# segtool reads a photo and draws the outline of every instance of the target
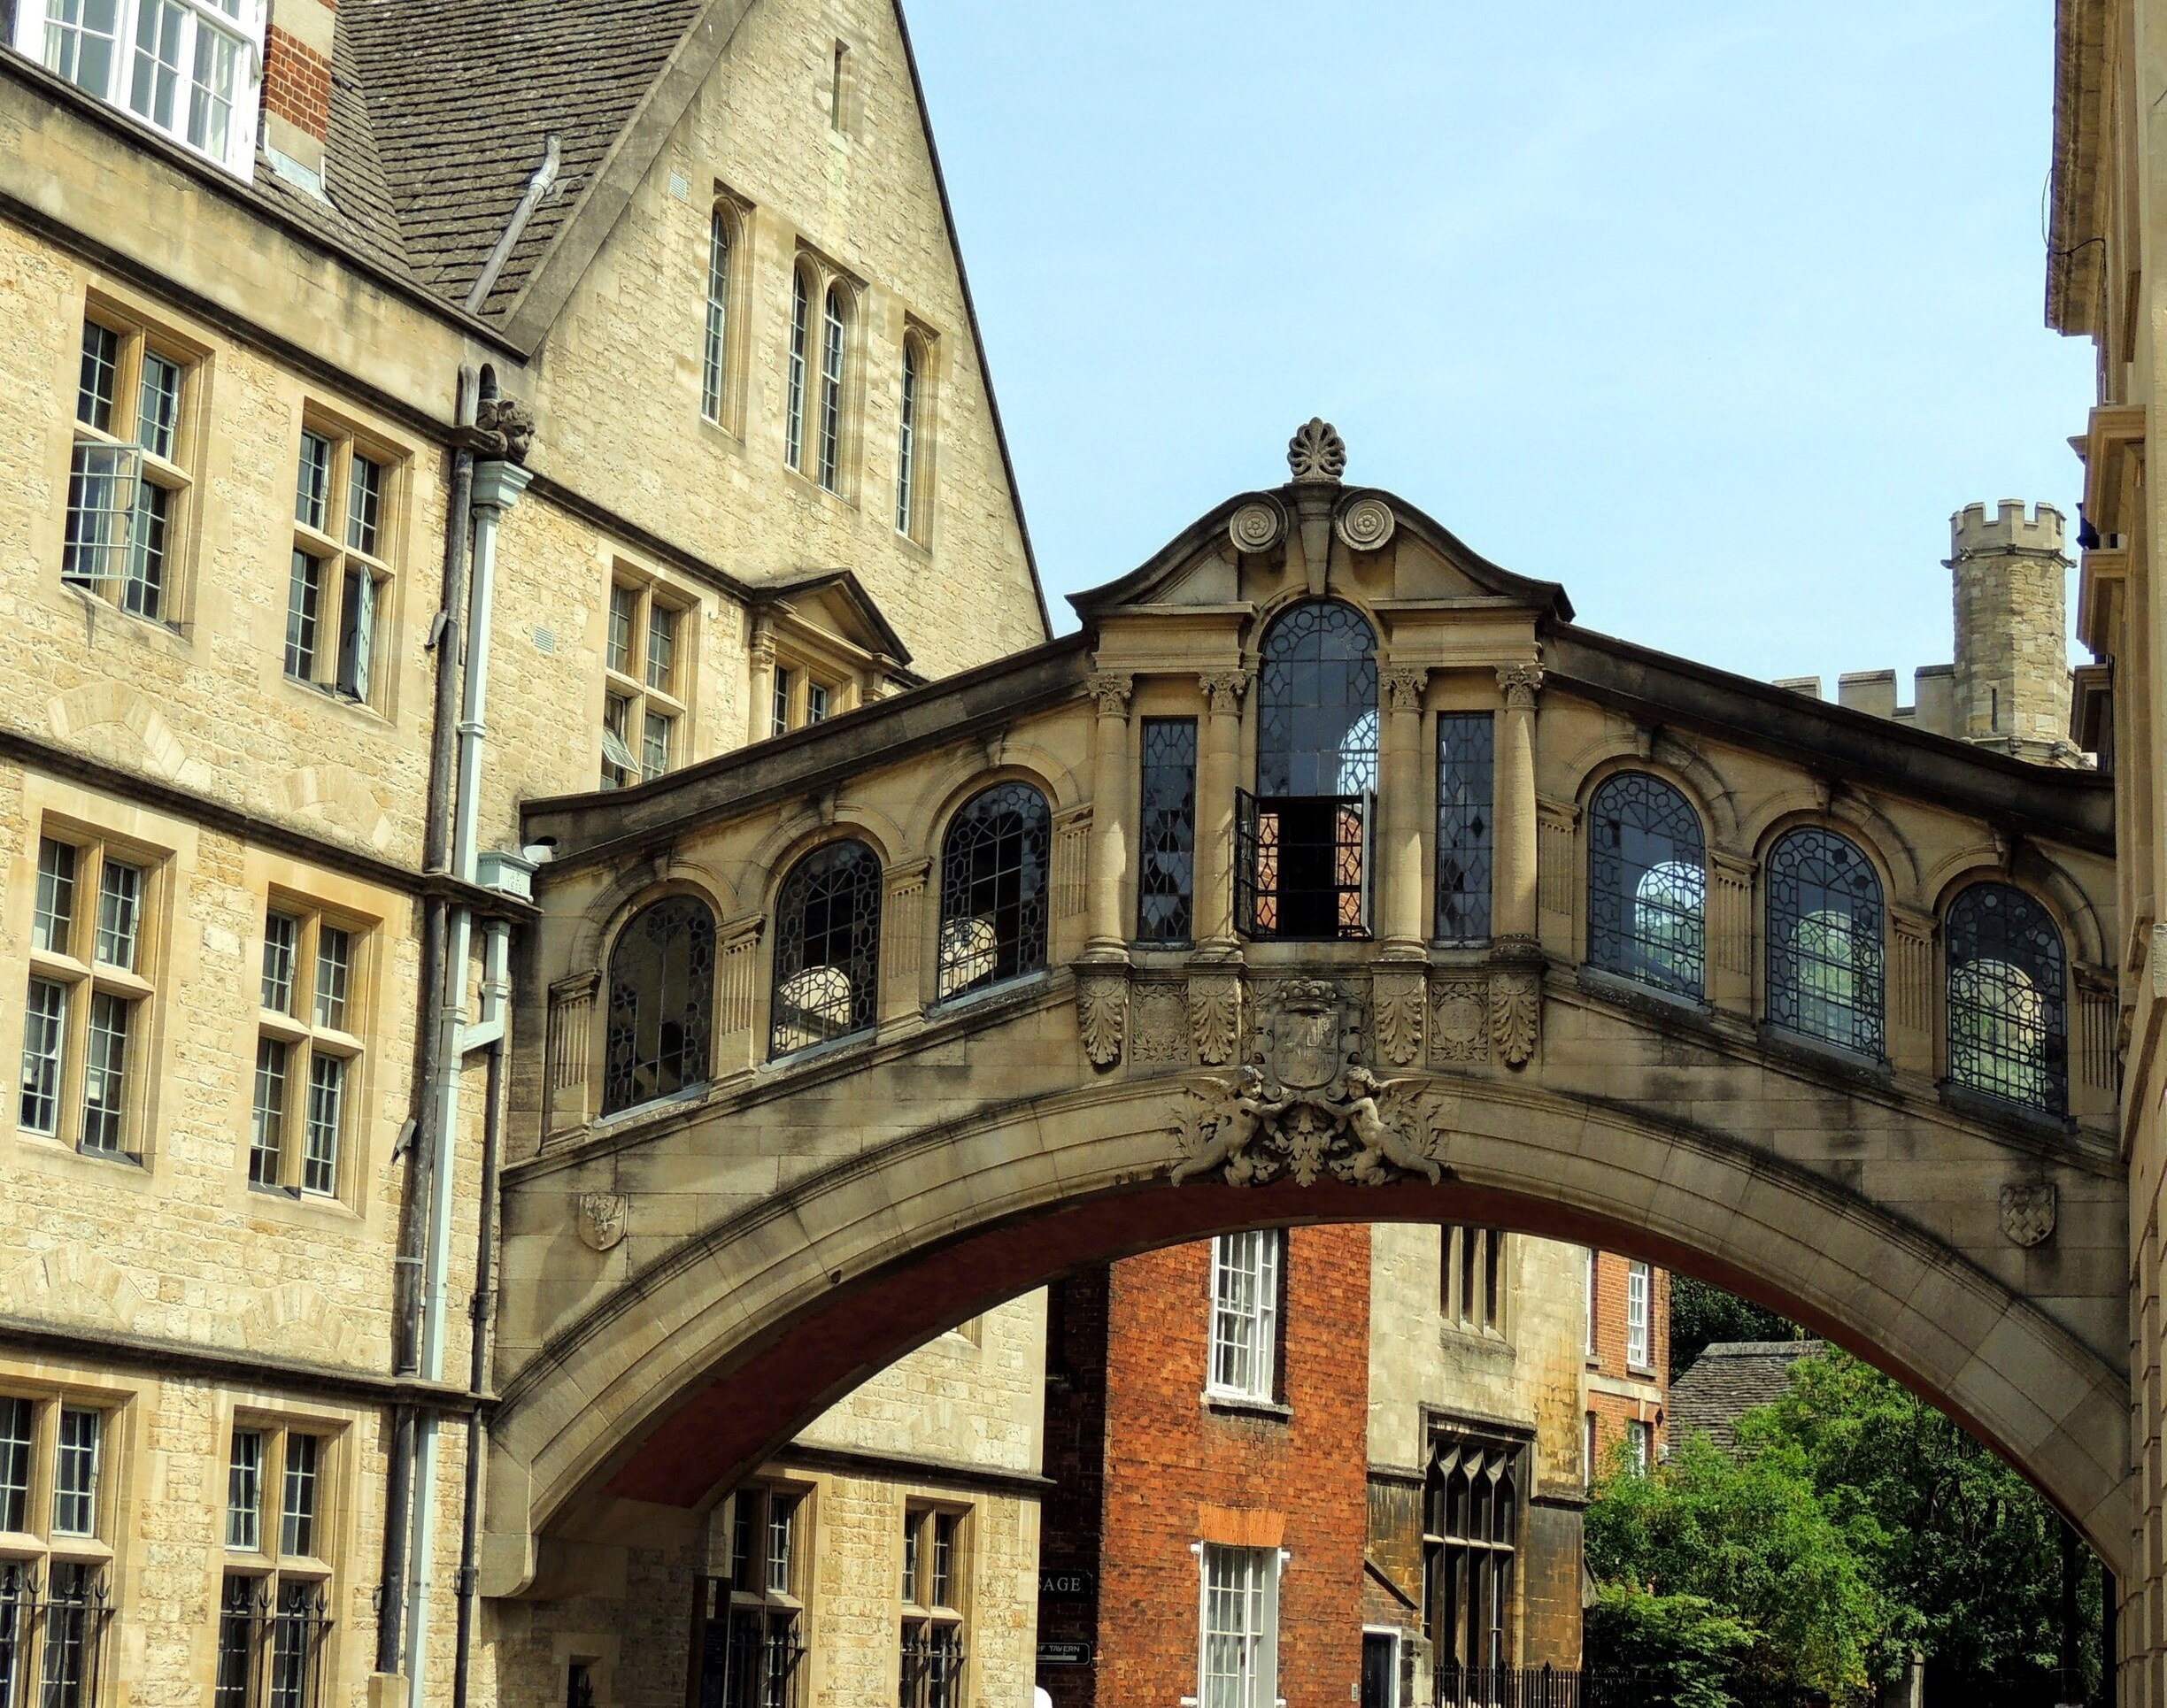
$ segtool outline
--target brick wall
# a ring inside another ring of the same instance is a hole
[[[331,60],[284,29],[274,27],[267,33],[262,97],[266,112],[289,120],[321,142],[328,137],[332,73]]]
[[[1656,1452],[1662,1452],[1665,1437],[1670,1348],[1670,1294],[1668,1272],[1650,1266],[1650,1358],[1646,1366],[1636,1366],[1628,1360],[1628,1292],[1631,1260],[1619,1253],[1597,1253],[1595,1355],[1588,1361],[1589,1386],[1586,1408],[1598,1418],[1598,1459],[1607,1456],[1625,1434],[1629,1421],[1646,1422],[1652,1428]]]

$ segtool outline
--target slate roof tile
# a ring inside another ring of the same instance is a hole
[[[1712,1343],[1669,1388],[1669,1433],[1671,1443],[1682,1443],[1693,1431],[1700,1431],[1726,1453],[1737,1450],[1736,1424],[1745,1412],[1772,1403],[1786,1393],[1794,1364],[1824,1350],[1820,1341],[1804,1340],[1790,1342]]]

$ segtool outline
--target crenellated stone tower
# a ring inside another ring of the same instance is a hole
[[[2066,581],[2071,561],[2064,553],[2064,518],[2054,506],[2040,503],[2029,516],[2022,501],[2002,500],[1991,516],[1983,504],[1972,504],[1951,518],[1955,656],[1954,668],[1954,735],[2035,761],[2056,760],[2068,753],[2071,691],[2066,635]]]

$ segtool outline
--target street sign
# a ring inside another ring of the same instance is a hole
[[[1087,1600],[1092,1598],[1096,1587],[1094,1572],[1084,1569],[1068,1570],[1041,1570],[1039,1593],[1042,1599],[1064,1600]]]
[[[1040,1642],[1037,1645],[1037,1662],[1039,1666],[1089,1666],[1092,1658],[1092,1645],[1086,1642]]]

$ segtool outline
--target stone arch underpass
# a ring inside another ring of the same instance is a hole
[[[2126,1184],[2117,1150],[2111,792],[2088,770],[2040,766],[1636,648],[1577,627],[1562,590],[1488,565],[1416,509],[1297,462],[1295,481],[1222,504],[1122,581],[1078,599],[1081,634],[625,790],[529,804],[526,840],[545,849],[513,1024],[545,1047],[515,1054],[508,1104],[482,1590],[528,1638],[625,1654],[656,1701],[682,1689],[685,1635],[655,1614],[657,1561],[688,1560],[707,1505],[835,1398],[940,1330],[1077,1266],[1240,1227],[1339,1220],[1477,1221],[1639,1254],[1752,1294],[1870,1358],[1957,1416],[2033,1479],[2118,1574],[2132,1567]],[[1364,767],[1341,796],[1262,797],[1269,627],[1305,601],[1341,603],[1332,632],[1353,636],[1325,750]],[[1808,990],[1799,975],[1801,912],[1778,845],[1804,829],[1858,874],[1836,972]],[[1194,835],[1173,914],[1143,906],[1142,864],[1167,838],[1138,772],[1172,727]],[[853,912],[809,938],[790,873],[847,841]],[[1482,861],[1440,857],[1469,833],[1445,778],[1470,731],[1480,739]],[[1671,828],[1621,852],[1617,777]],[[1288,889],[1304,835],[1336,849],[1324,892]],[[2009,1012],[1980,1012],[1986,989],[2016,990]],[[2024,929],[1981,944],[1982,913]]]

